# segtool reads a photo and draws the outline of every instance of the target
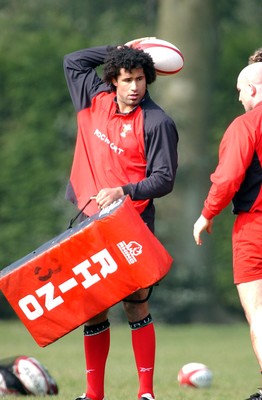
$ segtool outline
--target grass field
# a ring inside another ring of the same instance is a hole
[[[248,328],[246,324],[222,325],[196,325],[168,326],[156,324],[157,344],[157,359],[155,373],[155,393],[158,400],[243,400],[256,390],[257,386],[261,385],[258,366],[250,344]],[[0,321],[0,358],[23,354],[35,357],[46,366],[51,374],[57,381],[59,388],[59,395],[53,398],[60,400],[71,400],[84,392],[85,388],[83,348],[82,347],[82,328],[77,329],[54,343],[44,348],[39,347],[20,321]],[[130,333],[128,325],[117,325],[111,324],[111,348],[107,365],[106,384],[106,400],[136,400],[137,379],[130,342]],[[214,375],[212,387],[205,389],[181,388],[177,382],[177,373],[181,366],[192,361],[205,363],[209,366]]]

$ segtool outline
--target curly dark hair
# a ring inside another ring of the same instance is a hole
[[[120,74],[120,69],[123,68],[129,72],[133,69],[138,68],[143,68],[145,75],[147,84],[150,84],[156,80],[156,72],[154,67],[154,63],[151,56],[142,50],[136,49],[127,46],[123,46],[120,48],[114,48],[109,51],[104,63],[103,74],[103,81],[111,85],[112,89],[115,91],[115,87],[112,83],[112,80],[117,78]]]
[[[250,56],[248,60],[248,64],[250,64],[258,62],[262,62],[262,47],[258,49],[254,51],[255,52],[251,55]]]

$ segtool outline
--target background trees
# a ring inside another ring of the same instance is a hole
[[[32,1],[0,0],[0,77],[0,117],[1,121],[0,144],[1,171],[0,176],[0,266],[4,267],[28,253],[65,229],[71,216],[75,214],[74,208],[64,200],[64,192],[69,174],[75,141],[75,117],[64,79],[62,67],[63,55],[79,48],[96,45],[124,43],[133,38],[147,36],[157,36],[169,40],[178,46],[185,56],[185,67],[177,76],[166,78],[160,77],[151,89],[152,95],[176,120],[180,134],[180,163],[175,191],[165,199],[157,201],[158,217],[157,234],[175,259],[174,269],[162,283],[153,300],[155,311],[166,321],[174,322],[198,320],[225,319],[225,311],[227,316],[242,315],[231,277],[230,229],[233,222],[229,209],[224,211],[215,223],[215,232],[213,238],[205,238],[205,245],[200,249],[193,244],[192,227],[201,210],[203,200],[209,185],[209,176],[216,163],[218,143],[227,125],[235,116],[243,111],[238,103],[235,88],[236,75],[246,65],[249,54],[256,48],[261,46],[261,26],[262,6],[260,0],[234,0],[217,2],[213,0],[190,0],[183,2],[176,0],[135,0],[128,5],[119,0],[109,2],[93,0],[55,0]],[[0,296],[0,316],[11,311]]]

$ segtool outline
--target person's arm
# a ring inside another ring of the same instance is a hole
[[[213,218],[221,212],[224,208],[228,206],[239,189],[244,179],[247,170],[252,160],[255,149],[255,141],[254,134],[250,129],[242,116],[235,119],[225,132],[219,148],[219,162],[215,171],[210,177],[212,184],[207,197],[204,203],[204,207],[202,211],[202,215],[209,220]]]
[[[64,71],[69,91],[76,111],[80,111],[84,108],[89,107],[93,94],[103,90],[108,90],[108,86],[106,84],[102,84],[100,77],[96,74],[96,68],[103,63],[110,47],[111,46],[102,46],[98,47],[90,48],[77,51],[64,56]]]
[[[133,200],[139,200],[159,198],[171,192],[174,185],[178,160],[177,152],[178,136],[177,130],[174,122],[167,116],[159,123],[158,120],[159,115],[157,111],[154,114],[154,119],[150,121],[150,128],[145,132],[145,142],[147,163],[146,174],[146,178],[139,182],[135,183],[130,183],[124,186],[123,187],[124,194],[129,194]]]
[[[239,189],[242,182],[245,176],[247,169],[251,162],[254,153],[255,143],[252,131],[249,130],[243,117],[239,117],[233,121],[226,131],[220,144],[219,151],[219,162],[214,173],[210,176],[212,184],[205,202],[200,216],[194,225],[193,235],[197,245],[202,245],[201,233],[205,231],[212,233],[213,218],[219,214],[232,200],[234,196]]]

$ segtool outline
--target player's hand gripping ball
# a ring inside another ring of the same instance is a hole
[[[178,381],[180,385],[180,386],[198,388],[205,388],[210,387],[212,383],[213,375],[210,369],[204,364],[200,363],[193,362],[185,365],[179,370],[178,377]]]

